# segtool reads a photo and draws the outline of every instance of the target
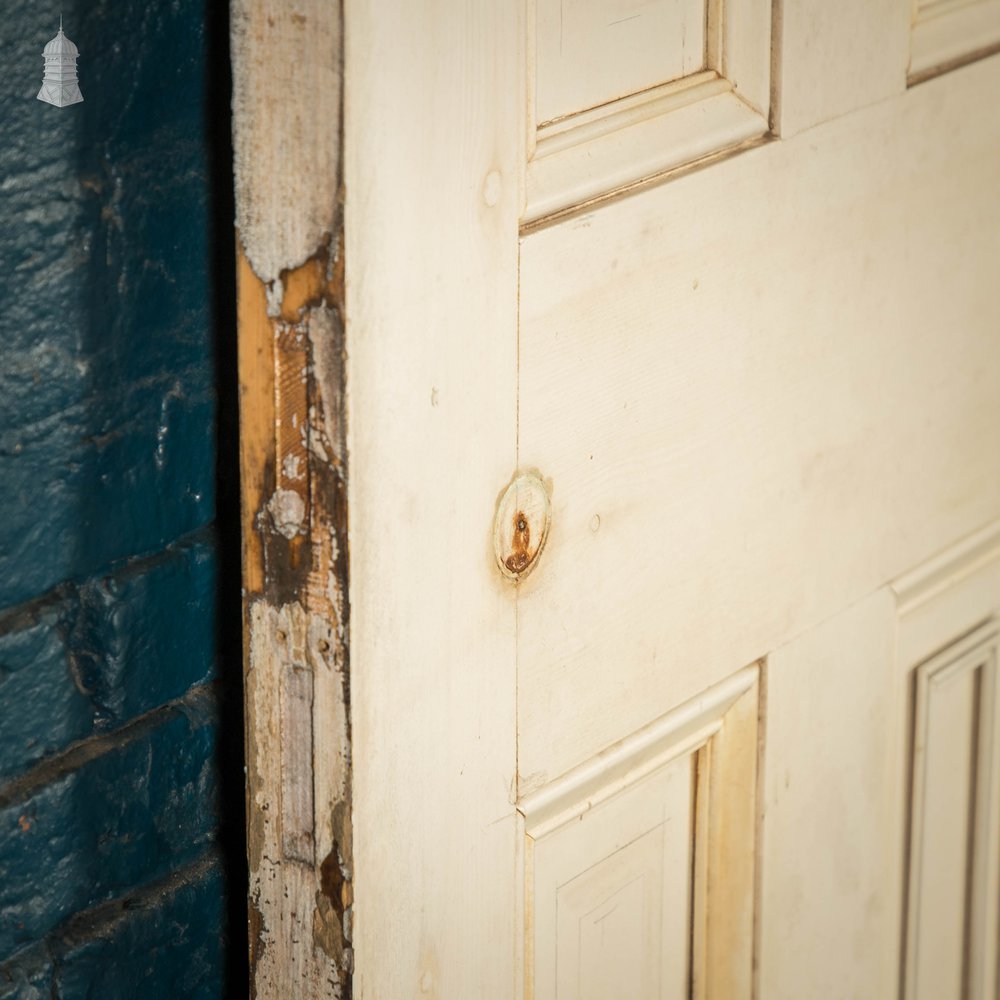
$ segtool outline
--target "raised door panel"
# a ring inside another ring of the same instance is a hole
[[[750,998],[752,977],[754,863],[755,859],[758,667],[754,664],[592,760],[519,801],[525,825],[526,995],[532,1000],[599,1000],[612,995],[637,1000]]]
[[[907,927],[906,997],[910,1000],[988,1000],[996,996],[997,926],[997,846],[1000,842],[1000,825],[997,821],[997,674],[998,628],[990,622],[915,670],[915,702],[911,750],[912,766]]]
[[[1000,717],[1000,688],[997,675],[1000,647],[1000,524],[994,523],[894,583],[899,607],[897,650],[899,685],[907,692],[905,761],[910,775],[906,847],[904,989],[905,1000],[995,1000],[998,987],[998,937],[1000,933]]]
[[[691,843],[693,828],[694,760],[687,756],[666,766],[627,793],[595,807],[584,817],[546,836],[532,838],[532,856],[535,941],[534,996],[538,999],[582,1000],[613,995],[616,982],[623,995],[639,998],[680,997],[687,989],[689,970]]]
[[[706,65],[706,0],[536,0],[536,91],[535,118],[539,124],[606,103],[701,70]]]
[[[528,96],[524,221],[531,224],[662,176],[667,172],[763,137],[768,131],[771,50],[770,3],[765,0],[746,0],[737,6],[716,0],[537,0],[529,5],[527,58]]]

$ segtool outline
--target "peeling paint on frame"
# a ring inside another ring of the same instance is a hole
[[[244,549],[246,725],[251,991],[253,997],[284,997],[293,982],[299,997],[351,997],[352,870],[348,626],[349,617],[347,547],[342,220],[340,178],[341,10],[339,4],[302,3],[295,13],[263,0],[237,0],[232,9],[239,313],[242,490]]]

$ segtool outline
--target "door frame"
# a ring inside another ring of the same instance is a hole
[[[346,410],[344,388],[344,284],[342,170],[342,4],[301,0],[293,8],[266,0],[234,0],[231,6],[239,367],[249,925],[251,997],[287,997],[292,982],[298,997],[350,997],[352,873]]]

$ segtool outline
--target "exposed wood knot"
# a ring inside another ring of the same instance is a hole
[[[494,525],[494,541],[496,558],[504,575],[513,580],[521,579],[535,564],[546,540],[550,518],[550,506],[547,486],[536,473],[531,472],[515,477],[499,499]]]
[[[519,510],[514,517],[514,532],[512,540],[513,552],[505,561],[506,567],[513,573],[521,573],[527,566],[531,558],[529,551],[530,541],[530,528],[526,516]]]

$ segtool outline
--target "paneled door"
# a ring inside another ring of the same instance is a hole
[[[1000,911],[1000,128],[1000,7],[995,0],[467,0],[346,2],[345,185],[350,514],[355,996],[366,1000],[512,998],[519,1000],[996,1000]]]

